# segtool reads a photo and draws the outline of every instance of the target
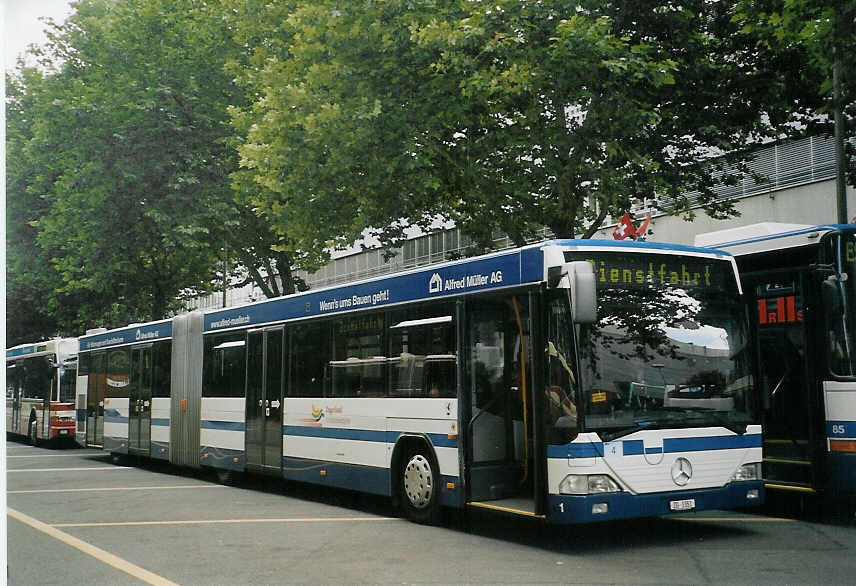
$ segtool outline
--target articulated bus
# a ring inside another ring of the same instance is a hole
[[[567,523],[658,515],[682,511],[759,505],[765,496],[760,476],[762,445],[745,308],[733,258],[727,253],[669,245],[570,240],[555,241],[222,310],[184,314],[169,320],[81,336],[80,383],[89,394],[88,441],[116,455],[135,454],[217,472],[222,477],[247,472],[389,496],[416,522],[435,522],[442,507],[479,507]]]
[[[21,345],[6,349],[6,432],[28,438],[34,444],[44,440],[59,440],[74,441],[76,416],[75,399],[78,342],[76,338],[57,339]]]
[[[764,476],[767,489],[847,500],[856,495],[856,302],[856,225],[826,225],[816,226],[767,223],[700,235],[696,242],[731,252],[736,258],[751,309],[759,346],[763,394],[762,405],[764,428]]]

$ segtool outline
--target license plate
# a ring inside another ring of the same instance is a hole
[[[68,435],[68,430],[66,429],[61,429],[60,431],[59,429],[59,434],[62,435]]]
[[[670,511],[684,511],[691,510],[695,508],[695,499],[685,499],[683,500],[678,500],[670,501]]]

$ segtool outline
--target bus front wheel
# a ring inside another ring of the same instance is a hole
[[[440,494],[439,473],[433,458],[424,448],[413,448],[403,457],[400,473],[400,501],[406,517],[412,521],[425,524],[433,524],[439,521],[439,498]]]

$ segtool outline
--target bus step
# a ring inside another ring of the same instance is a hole
[[[536,518],[545,519],[545,515],[539,515],[535,513],[534,501],[530,499],[514,498],[508,498],[489,501],[475,501],[467,503],[469,507],[487,509],[512,514]]]
[[[769,464],[795,465],[800,466],[811,466],[812,462],[809,460],[798,459],[788,458],[784,458],[764,457],[762,462]]]
[[[768,490],[775,490],[797,492],[808,494],[815,494],[818,492],[808,484],[776,481],[775,482],[765,481],[765,488]]]

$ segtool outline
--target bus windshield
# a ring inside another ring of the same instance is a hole
[[[827,276],[822,284],[823,306],[826,320],[829,363],[832,374],[849,377],[856,375],[856,322],[856,268],[856,233],[846,232],[837,235],[828,241],[828,246],[832,248],[831,257],[834,261],[834,273]]]
[[[742,434],[755,419],[752,396],[751,353],[747,335],[747,321],[731,262],[712,258],[656,254],[598,253],[574,253],[572,260],[587,260],[594,265],[598,299],[598,321],[579,326],[577,343],[580,360],[577,400],[582,407],[582,430],[598,432],[605,441],[645,428],[664,428],[722,426]]]

